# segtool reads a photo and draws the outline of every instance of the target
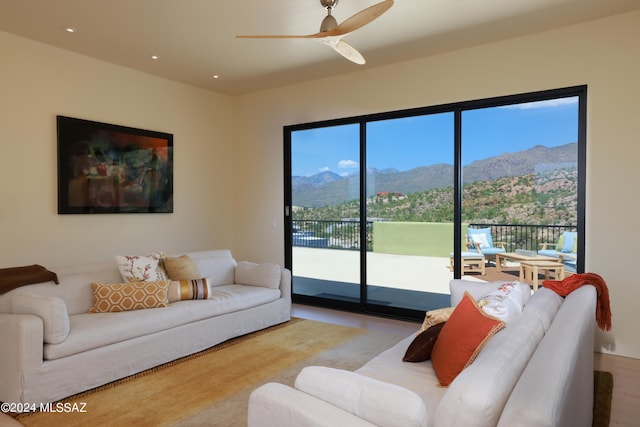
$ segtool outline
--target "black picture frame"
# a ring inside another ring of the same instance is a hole
[[[92,121],[57,115],[58,186],[58,214],[143,213],[173,213],[173,134]]]

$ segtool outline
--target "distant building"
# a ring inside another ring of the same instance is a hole
[[[377,192],[376,195],[376,197],[386,197],[391,196],[400,197],[405,196],[401,193],[393,192]]]

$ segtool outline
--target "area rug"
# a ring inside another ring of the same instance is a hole
[[[204,351],[61,401],[59,407],[82,409],[86,412],[42,412],[17,416],[18,421],[26,426],[178,426],[246,426],[248,399],[251,392],[260,385],[272,381],[292,385],[298,373],[306,365],[322,365],[352,370],[358,368],[382,351],[406,337],[310,320],[293,319],[289,322],[232,340]]]
[[[381,352],[406,337],[355,328],[293,318],[290,322],[237,338],[198,353],[74,396],[59,402],[63,408],[75,408],[86,412],[46,412],[26,414],[16,417],[24,426],[121,426],[125,425],[190,427],[205,426],[245,427],[249,394],[259,385],[272,381],[292,385],[297,375],[304,366],[320,365],[352,370],[356,369]],[[594,371],[594,408],[593,427],[605,427],[609,425],[613,384],[613,378],[610,372]]]
[[[610,422],[612,397],[613,391],[613,376],[610,372],[598,371],[594,371],[594,394],[593,417],[593,427],[608,427]]]

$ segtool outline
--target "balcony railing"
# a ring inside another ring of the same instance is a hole
[[[350,250],[360,250],[360,222],[356,220],[293,220],[293,245],[298,246]],[[512,252],[518,249],[537,251],[541,248],[542,243],[556,243],[563,231],[576,231],[577,227],[569,225],[495,224],[470,223],[469,227],[480,228],[491,227],[494,241],[499,242],[504,242],[507,251]],[[366,251],[373,251],[373,221],[366,221]]]
[[[356,220],[293,220],[293,245],[337,249],[356,250],[360,250],[360,222]],[[366,228],[367,251],[372,251],[372,221],[367,221]]]
[[[512,252],[518,249],[522,249],[536,251],[540,249],[543,243],[555,244],[564,231],[576,231],[578,227],[570,225],[532,225],[510,224],[485,224],[473,223],[468,226],[475,228],[485,228],[490,227],[492,237],[495,242],[504,242],[507,252]]]

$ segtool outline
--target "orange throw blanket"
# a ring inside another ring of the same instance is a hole
[[[596,288],[597,294],[596,319],[600,329],[608,332],[611,328],[611,315],[608,288],[603,278],[597,274],[593,273],[584,273],[580,274],[574,274],[567,277],[563,281],[547,280],[543,281],[544,287],[551,289],[561,296],[566,296],[578,288],[584,285],[592,285]]]

